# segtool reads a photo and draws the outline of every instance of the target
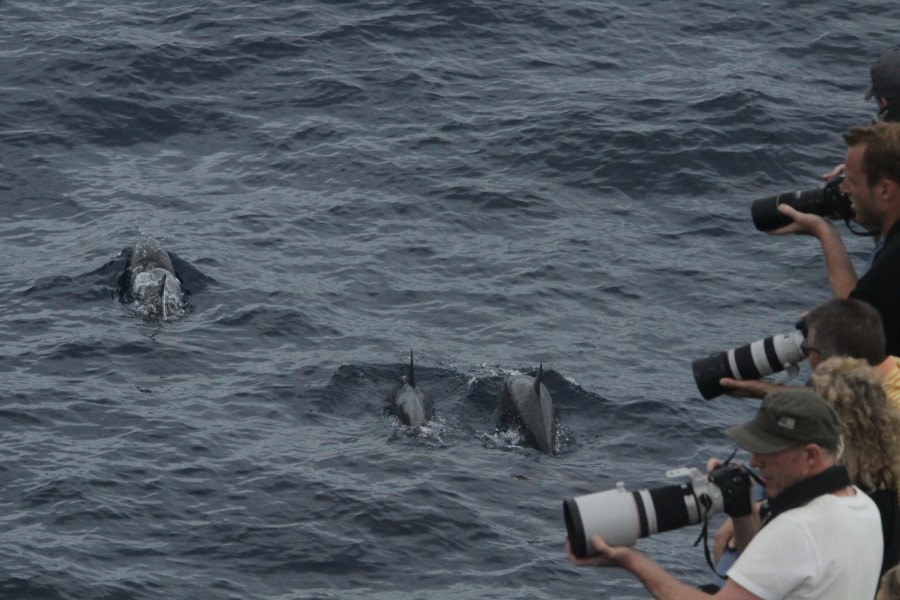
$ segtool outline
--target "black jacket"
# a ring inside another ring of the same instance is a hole
[[[900,224],[899,220],[888,233],[883,246],[878,252],[869,270],[859,279],[855,288],[850,292],[850,297],[867,302],[877,309],[881,315],[886,337],[886,351],[888,355],[900,356],[900,274]]]
[[[879,111],[876,120],[882,122],[900,122],[900,102],[895,102],[897,103],[890,104],[883,109]]]
[[[884,544],[884,554],[881,572],[882,574],[887,570],[898,563],[900,559],[900,518],[898,518],[898,496],[896,488],[891,490],[880,490],[873,492],[867,492],[878,508],[881,515]]]

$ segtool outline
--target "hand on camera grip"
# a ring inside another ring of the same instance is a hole
[[[718,468],[710,474],[710,479],[721,491],[723,498],[724,512],[732,518],[744,517],[752,513],[751,485],[750,476],[746,469],[733,466]]]

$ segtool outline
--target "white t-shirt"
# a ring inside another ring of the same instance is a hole
[[[779,515],[759,531],[728,572],[728,577],[748,591],[765,600],[797,599],[822,600],[855,600],[873,598],[877,588],[882,560],[883,542],[880,514],[874,502],[857,487],[855,496],[839,496],[828,494],[817,497],[804,506],[789,510]]]

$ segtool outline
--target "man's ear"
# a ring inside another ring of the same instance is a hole
[[[823,458],[825,451],[822,447],[814,443],[809,443],[804,446],[804,458],[810,464],[819,462]]]
[[[882,190],[881,188],[882,196],[882,200],[889,200],[894,197],[894,195],[900,188],[900,183],[886,177],[881,179]]]

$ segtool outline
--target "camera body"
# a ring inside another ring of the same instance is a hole
[[[668,479],[687,477],[687,482],[631,492],[626,490],[623,482],[619,482],[614,489],[566,499],[563,503],[564,516],[569,542],[576,557],[585,557],[595,553],[590,543],[591,536],[599,534],[612,546],[624,545],[631,546],[640,538],[698,523],[715,514],[730,511],[735,502],[749,501],[749,475],[743,467],[730,464],[715,469],[708,477],[695,468],[676,468],[666,472]]]
[[[771,336],[734,349],[714,353],[705,358],[693,360],[692,369],[696,384],[704,399],[709,400],[728,391],[719,384],[719,380],[724,377],[741,380],[750,379],[757,379],[785,369],[791,365],[795,365],[806,357],[802,345],[805,335],[800,329],[788,333]]]
[[[825,217],[837,216],[848,221],[854,217],[849,196],[840,191],[840,185],[845,176],[841,175],[828,181],[824,187],[818,187],[813,189],[784,193],[759,199],[753,202],[751,206],[751,215],[755,226],[761,231],[771,231],[792,223],[792,219],[778,212],[778,205],[787,204],[801,212],[816,214]]]

